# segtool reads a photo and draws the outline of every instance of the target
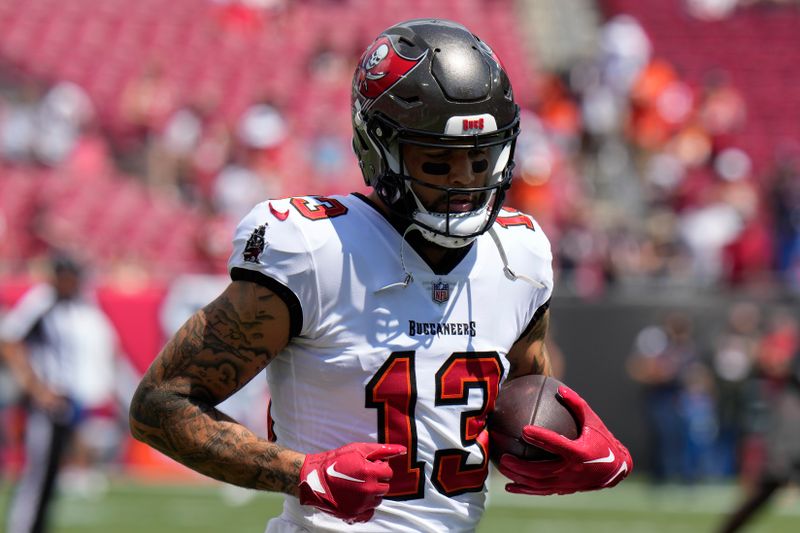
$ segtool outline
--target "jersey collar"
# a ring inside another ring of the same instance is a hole
[[[461,248],[449,249],[447,251],[440,261],[434,264],[430,263],[420,251],[424,242],[424,238],[419,231],[412,231],[407,234],[406,240],[408,244],[436,275],[446,275],[453,271],[467,255],[475,244],[475,241]],[[377,212],[402,236],[410,224],[408,221],[396,215],[388,214],[382,209],[372,200],[363,194],[357,192],[351,194],[364,202]]]

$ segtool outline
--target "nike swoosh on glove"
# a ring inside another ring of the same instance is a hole
[[[371,519],[375,510],[388,490],[393,473],[386,460],[392,457],[407,454],[405,446],[390,444],[364,443],[351,443],[340,448],[320,453],[307,455],[301,468],[299,488],[301,505],[310,505],[350,523],[367,521]]]
[[[507,492],[534,495],[569,494],[576,492],[596,490],[615,486],[631,472],[633,465],[630,453],[611,433],[599,417],[577,393],[565,386],[560,386],[558,394],[567,408],[573,413],[580,428],[579,438],[572,440],[548,429],[529,425],[523,428],[523,439],[528,443],[560,456],[559,460],[525,461],[507,453],[501,457],[499,471],[514,482],[505,486]]]

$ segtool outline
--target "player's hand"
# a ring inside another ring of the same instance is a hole
[[[41,410],[47,413],[53,419],[59,421],[69,419],[71,416],[72,407],[67,399],[61,395],[44,386],[40,386],[33,389],[30,396],[34,404]]]
[[[580,428],[579,438],[572,440],[545,428],[530,425],[523,428],[523,437],[526,442],[559,456],[557,460],[539,461],[527,461],[506,453],[501,459],[499,471],[514,482],[506,485],[506,491],[513,493],[538,495],[563,494],[601,489],[615,486],[631,472],[633,466],[630,453],[611,433],[599,417],[577,393],[565,386],[560,386],[558,394],[568,408],[575,416]]]
[[[404,446],[392,444],[362,443],[351,443],[335,450],[307,455],[300,471],[300,504],[310,505],[348,522],[365,522],[371,519],[375,509],[389,489],[389,483],[393,473],[386,460],[393,457],[406,454],[407,450]]]

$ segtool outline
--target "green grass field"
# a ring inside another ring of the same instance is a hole
[[[614,490],[560,497],[528,497],[504,493],[501,478],[493,478],[488,509],[478,533],[532,532],[561,533],[711,533],[722,515],[739,497],[734,486],[677,487],[653,490],[639,479],[629,479]],[[235,493],[234,497],[245,495],[247,502],[224,494],[220,486],[204,484],[193,486],[150,485],[119,480],[112,483],[110,491],[102,498],[90,499],[61,494],[55,513],[55,533],[181,533],[233,533],[262,532],[268,518],[279,513],[281,502],[280,496],[263,493]],[[747,532],[752,533],[796,533],[800,531],[800,495],[794,489],[779,495],[768,510],[757,518]],[[5,486],[0,493],[0,504],[5,513],[9,490]]]

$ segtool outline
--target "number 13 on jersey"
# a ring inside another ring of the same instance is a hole
[[[435,407],[468,405],[470,389],[478,389],[482,395],[482,404],[478,409],[462,411],[459,430],[462,447],[436,450],[431,475],[431,482],[437,490],[447,496],[482,490],[488,471],[488,433],[485,427],[488,413],[493,409],[504,370],[498,354],[494,352],[456,352],[447,359],[434,376],[421,376],[421,379],[435,379]],[[417,379],[413,351],[393,352],[366,386],[365,406],[377,409],[379,442],[405,445],[409,454],[389,460],[394,475],[386,498],[397,500],[423,498],[425,469],[423,462],[417,460],[417,437],[415,413],[417,404]],[[465,448],[476,444],[483,456],[481,464],[467,465],[469,453]]]

